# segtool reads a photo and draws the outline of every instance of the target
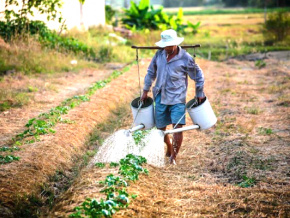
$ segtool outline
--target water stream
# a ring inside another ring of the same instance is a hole
[[[131,153],[136,155],[140,155],[146,158],[148,164],[159,167],[163,167],[165,162],[164,157],[164,136],[162,131],[153,129],[149,131],[143,139],[136,145],[133,136],[126,130],[120,130],[116,132],[106,139],[93,159],[91,164],[94,164],[100,162],[104,163],[117,162],[121,159],[125,157],[126,155]]]

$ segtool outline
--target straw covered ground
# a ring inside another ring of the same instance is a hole
[[[61,180],[79,169],[74,169],[79,161],[86,152],[89,137],[96,125],[105,122],[111,115],[111,111],[124,104],[129,105],[131,100],[136,96],[136,89],[138,92],[138,79],[136,71],[137,67],[133,66],[130,71],[118,77],[119,78],[112,81],[105,87],[96,91],[89,102],[84,102],[79,106],[69,111],[67,115],[62,116],[63,119],[68,119],[74,123],[58,123],[54,128],[56,132],[53,134],[44,135],[40,136],[40,141],[32,144],[25,144],[21,146],[21,150],[13,153],[13,155],[20,157],[20,160],[7,164],[1,165],[0,178],[0,213],[8,214],[10,216],[12,212],[18,217],[20,216],[19,212],[28,216],[25,211],[29,214],[31,212],[39,214],[40,208],[51,201],[49,198],[59,194],[61,188],[57,187],[52,187],[56,193],[51,193],[51,187],[49,187],[50,180]],[[20,130],[16,124],[10,124],[6,121],[10,119],[14,120],[15,111],[9,112],[2,115],[6,118],[2,121],[8,129],[10,125],[15,125],[15,131],[10,134],[4,133],[5,137],[11,139],[18,133],[24,130],[24,124]],[[21,120],[27,117],[30,119],[37,116],[35,110],[28,107],[26,107],[27,114],[19,114],[17,119]],[[54,106],[59,105],[61,97],[54,102]],[[47,112],[48,109],[44,109],[38,108],[40,113]],[[106,76],[100,73],[98,81],[101,80]],[[94,81],[93,82],[90,77],[91,85]],[[5,142],[10,141],[5,138]],[[69,183],[72,181],[65,181]]]
[[[290,160],[289,135],[289,76],[290,62],[284,62],[272,59],[265,60],[266,66],[262,68],[257,67],[254,62],[231,60],[220,63],[197,59],[197,62],[204,71],[206,81],[205,92],[218,118],[217,124],[211,129],[204,131],[192,130],[184,133],[184,141],[177,159],[177,166],[167,165],[162,168],[144,165],[149,171],[149,175],[141,175],[136,183],[131,182],[127,191],[131,194],[138,194],[137,198],[130,203],[128,208],[120,210],[113,217],[274,217],[290,217],[290,179],[289,164]],[[57,124],[55,134],[41,137],[41,141],[31,145],[26,145],[16,154],[21,157],[20,161],[1,166],[0,177],[0,199],[1,205],[9,209],[15,207],[15,200],[21,196],[41,195],[41,187],[49,182],[49,177],[60,171],[66,172],[72,169],[75,158],[85,152],[87,137],[97,124],[104,122],[112,115],[110,110],[115,110],[121,105],[127,104],[126,119],[123,123],[122,128],[128,128],[132,121],[130,114],[129,104],[138,92],[138,79],[135,65],[131,70],[109,83],[105,88],[98,90],[91,100],[70,111],[66,117],[77,122],[73,124]],[[102,180],[110,173],[117,174],[117,170],[113,168],[99,168],[92,165],[84,168],[68,189],[59,195],[49,212],[42,213],[41,217],[67,217],[73,212],[73,208],[80,205],[87,197],[98,199],[105,197],[99,193],[101,188],[98,182]],[[188,99],[194,96],[194,83],[190,82],[189,86]],[[142,79],[150,60],[145,60],[141,66]],[[187,125],[191,125],[191,120],[187,116]]]
[[[289,63],[273,60],[267,60],[266,68],[260,69],[252,62],[242,62],[233,60],[223,63],[218,63],[201,60],[197,60],[204,70],[206,81],[206,93],[218,117],[218,122],[215,127],[205,131],[189,131],[184,133],[184,142],[177,160],[177,166],[167,165],[162,169],[147,165],[149,175],[142,175],[138,181],[129,185],[128,192],[139,196],[132,201],[127,209],[120,210],[114,217],[251,217],[288,217],[290,213],[289,168]],[[72,213],[74,207],[80,205],[87,197],[99,199],[105,196],[99,193],[101,188],[98,182],[104,179],[106,175],[112,173],[116,174],[116,170],[108,168],[88,167],[58,201],[48,217],[65,217]],[[193,89],[190,88],[188,98],[193,97]],[[187,118],[188,126],[192,122]],[[189,87],[193,87],[192,82]]]

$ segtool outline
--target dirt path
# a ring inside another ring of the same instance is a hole
[[[289,63],[275,60],[267,60],[266,68],[260,69],[256,68],[253,62],[243,62],[232,60],[226,63],[219,63],[202,60],[198,61],[205,73],[206,81],[206,93],[218,117],[218,122],[214,128],[204,131],[193,131],[185,132],[184,142],[177,160],[177,166],[168,165],[160,169],[151,166],[147,166],[150,172],[149,176],[142,175],[138,182],[131,184],[129,188],[129,193],[135,193],[139,195],[127,209],[118,212],[115,217],[217,217],[222,216],[239,217],[243,216],[254,217],[286,217],[289,212],[289,183],[290,179],[289,164],[289,86]],[[122,104],[128,105],[138,91],[138,84],[136,67],[132,67],[131,71],[121,76],[102,89],[98,90],[91,100],[80,105],[64,117],[76,121],[76,124],[57,124],[56,129],[56,134],[41,137],[41,142],[30,145],[26,145],[16,154],[21,157],[21,161],[1,166],[0,179],[0,203],[13,209],[15,196],[23,196],[39,192],[41,186],[47,182],[49,176],[54,174],[58,170],[70,169],[73,165],[74,157],[85,152],[84,144],[88,135],[97,123],[104,122],[110,115],[110,110],[116,108]],[[110,173],[110,169],[89,168],[83,171],[77,181],[59,198],[57,203],[51,211],[50,217],[65,217],[70,214],[75,206],[79,205],[88,197],[100,198],[99,186],[95,183]],[[143,77],[150,60],[144,60],[141,70]],[[188,100],[194,95],[193,83],[190,84]],[[242,188],[236,185],[248,184],[254,187]],[[187,118],[189,126],[191,121]]]
[[[119,211],[114,217],[250,217],[286,217],[290,215],[289,200],[290,175],[289,168],[290,159],[289,138],[289,62],[283,62],[275,60],[267,60],[267,67],[262,69],[256,68],[253,62],[241,62],[232,60],[226,63],[220,63],[198,60],[204,70],[206,79],[206,93],[218,117],[218,123],[214,128],[204,131],[190,131],[184,133],[184,142],[177,160],[177,166],[168,165],[161,169],[147,165],[150,172],[149,176],[143,175],[137,183],[131,183],[128,189],[129,193],[139,194],[138,196],[127,209]],[[51,212],[50,217],[64,217],[71,213],[74,207],[81,204],[86,197],[99,199],[104,196],[99,193],[101,187],[97,183],[110,173],[113,173],[112,169],[102,169],[94,167],[84,170],[79,178],[59,200]],[[189,89],[189,99],[193,96],[194,90]],[[192,122],[187,118],[188,125]]]

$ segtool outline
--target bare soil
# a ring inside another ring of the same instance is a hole
[[[290,172],[289,101],[289,70],[290,62],[273,59],[265,59],[266,67],[259,69],[254,62],[233,60],[221,63],[202,60],[196,60],[204,72],[206,80],[205,92],[218,118],[216,126],[206,131],[189,131],[184,133],[184,142],[179,153],[176,167],[168,164],[163,168],[147,166],[150,176],[142,175],[139,180],[129,186],[128,191],[139,195],[127,208],[118,212],[115,217],[276,217],[290,217]],[[113,81],[106,87],[97,91],[90,102],[85,102],[64,117],[77,121],[76,124],[58,124],[54,134],[41,137],[41,141],[31,145],[26,145],[16,154],[21,157],[20,161],[0,166],[0,205],[13,211],[15,207],[15,199],[40,192],[40,187],[47,183],[49,176],[60,170],[69,170],[73,165],[74,157],[84,153],[86,139],[96,125],[106,121],[111,115],[111,111],[123,105],[129,105],[130,101],[138,94],[138,79],[135,65],[131,70]],[[115,170],[90,167],[84,169],[68,190],[59,196],[54,206],[46,217],[66,217],[88,197],[99,199],[103,197],[99,192],[100,186],[96,183]],[[27,120],[57,104],[65,98],[55,91],[50,98],[50,104],[45,103],[43,108],[31,104],[17,113],[13,110],[1,114],[1,140],[5,142],[19,132]],[[143,78],[150,60],[146,59],[141,63],[141,77]],[[188,100],[194,96],[194,82],[189,83]],[[74,88],[76,78],[69,77],[64,80]],[[122,128],[128,127],[131,122],[127,120]],[[193,122],[187,116],[187,126]],[[14,126],[10,121],[23,123]],[[78,78],[86,77],[79,73]],[[243,183],[250,187],[243,188]],[[73,94],[67,90],[67,95]],[[249,184],[249,179],[254,182]]]

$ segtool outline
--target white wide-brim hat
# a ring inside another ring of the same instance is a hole
[[[178,45],[182,42],[183,42],[184,38],[182,37],[177,37],[177,34],[175,30],[169,29],[170,30],[166,30],[161,33],[161,40],[155,43],[158,47],[165,48],[163,47]]]

